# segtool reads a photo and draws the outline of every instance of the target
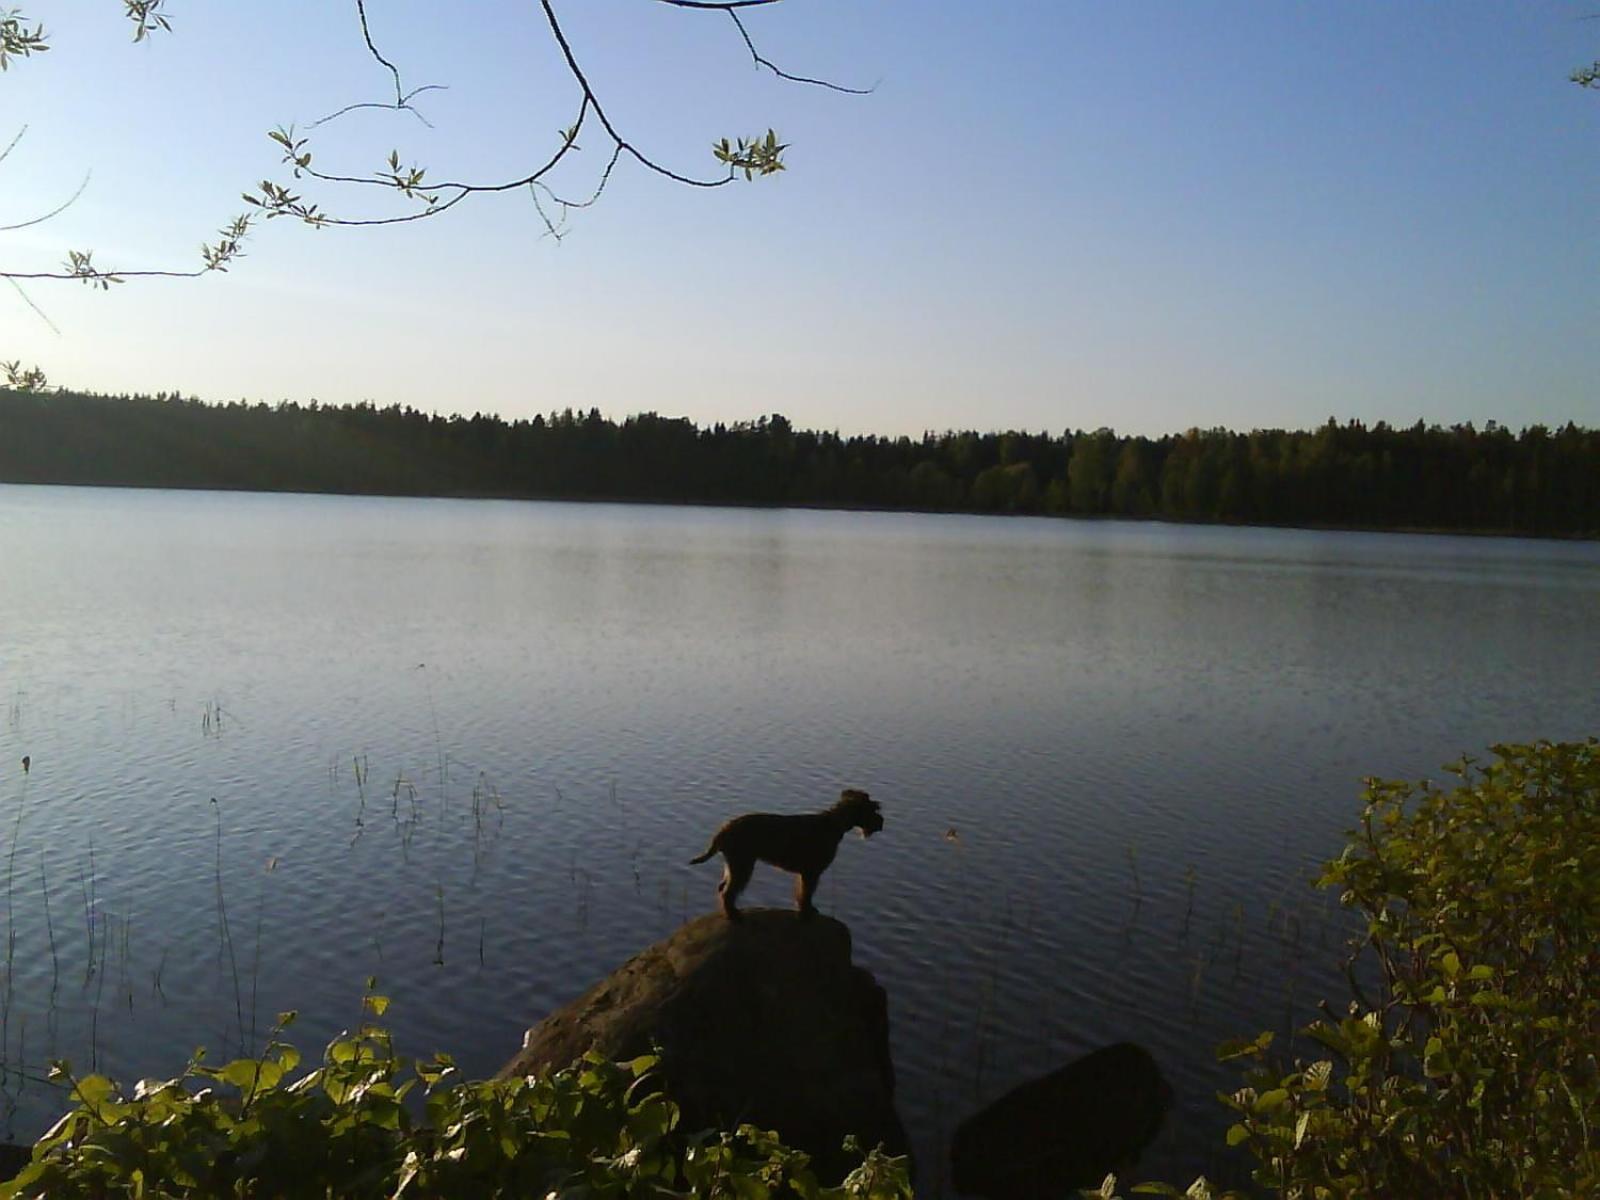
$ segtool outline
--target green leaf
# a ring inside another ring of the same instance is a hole
[[[73,1090],[74,1096],[91,1109],[97,1108],[116,1095],[115,1083],[104,1075],[92,1074],[76,1081]]]
[[[1255,1102],[1254,1109],[1257,1113],[1270,1113],[1284,1106],[1289,1102],[1290,1094],[1286,1089],[1280,1088],[1270,1090],[1261,1094]]]
[[[256,1060],[246,1059],[237,1059],[228,1063],[218,1071],[218,1078],[243,1091],[254,1087],[257,1081],[260,1064]]]

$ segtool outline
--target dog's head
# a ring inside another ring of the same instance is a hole
[[[884,823],[879,804],[871,799],[867,792],[857,789],[844,789],[836,808],[849,816],[851,824],[860,829],[863,837],[869,837],[874,833],[882,830]]]

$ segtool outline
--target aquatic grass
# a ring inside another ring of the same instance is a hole
[[[105,977],[105,959],[108,939],[106,931],[102,928],[100,936],[100,962],[98,968],[94,973],[95,990],[91,1010],[91,1069],[98,1069],[99,1053],[99,1025]],[[96,924],[104,925],[104,920],[100,919]],[[93,945],[90,951],[93,956]]]
[[[254,1038],[257,1028],[258,1009],[257,1004],[264,912],[266,877],[275,871],[278,861],[277,856],[271,856],[266,862],[258,882],[258,901],[254,935],[254,941],[251,974],[250,1037]]]
[[[434,736],[440,793],[441,815],[446,798],[446,756],[443,748],[442,739],[430,678],[425,663],[419,663],[417,669],[423,673],[431,723]]]
[[[401,839],[400,847],[403,861],[410,863],[409,853],[416,827],[420,822],[420,810],[418,804],[418,788],[401,770],[397,775],[391,793],[391,818]],[[410,813],[403,821],[399,813],[399,801],[402,791],[407,795]]]
[[[94,946],[97,930],[95,916],[98,903],[96,861],[93,832],[88,836],[87,859],[87,876],[80,865],[80,887],[84,903],[84,917],[88,950],[84,982],[85,988],[94,971]]]
[[[355,779],[359,802],[357,812],[354,821],[355,831],[348,846],[353,847],[365,833],[365,818],[367,803],[366,783],[369,770],[365,765],[365,755],[352,757]]]
[[[671,894],[671,880],[664,875],[658,879],[657,900],[657,907],[663,926],[669,925],[671,918],[670,912]]]
[[[215,819],[215,843],[216,849],[214,877],[219,936],[219,961],[225,948],[228,958],[233,986],[239,1042],[242,1051],[244,1040],[243,1004],[241,984],[235,948],[227,915],[223,881],[222,822],[220,808],[216,798],[212,797],[209,802],[212,806]]]
[[[579,885],[576,915],[578,932],[587,932],[589,925],[591,896],[593,885],[593,878],[586,868],[575,867],[574,883]]]
[[[50,907],[50,891],[45,862],[45,854],[41,849],[40,860],[41,892],[43,907],[43,912],[51,955],[53,984],[59,977],[59,958]]]
[[[1197,954],[1194,958],[1194,969],[1191,975],[1189,990],[1189,1004],[1191,1021],[1197,1018],[1199,1002],[1206,968],[1210,962],[1205,954]]]
[[[121,933],[120,944],[119,980],[121,989],[124,991],[129,1012],[133,1011],[134,999],[129,970],[132,955],[131,936],[133,925],[132,897],[125,897],[124,912],[120,924]]]
[[[14,903],[15,861],[20,842],[20,833],[27,805],[28,787],[28,775],[25,771],[19,795],[17,812],[7,859],[6,896],[7,922],[4,998],[0,998],[0,1058],[4,1057],[6,1049],[9,1045],[9,1023],[14,994],[14,981],[16,938],[16,927]]]
[[[24,1019],[35,1027],[31,1053],[58,1046],[95,1067],[143,1053],[134,1021],[142,994],[147,1005],[169,1008],[185,1002],[193,983],[183,938],[135,935],[138,921],[151,922],[149,912],[134,913],[130,904],[110,910],[104,828],[94,826],[75,861],[52,861],[48,849],[39,851],[37,904],[27,878],[25,837],[43,811],[36,802],[41,793],[29,790],[27,807],[12,810],[12,844],[5,853],[11,913],[8,984],[14,984],[14,997],[0,996],[6,1010],[0,1023],[0,1082],[11,1072],[10,1090],[15,1090],[19,1032]],[[258,879],[256,913],[245,914],[250,945],[240,949],[233,929],[245,870],[237,854],[243,829],[232,829],[221,816],[221,795],[212,797],[212,888],[205,889],[203,871],[197,882],[213,908],[215,946],[208,954],[202,932],[202,962],[215,955],[215,986],[205,988],[214,1045],[248,1044],[260,1025],[263,1005],[270,1003],[271,985],[263,993],[262,976],[275,962],[274,929],[283,918],[274,908],[274,927],[266,923],[265,889],[275,860]],[[433,749],[446,777],[442,793],[433,792],[413,763],[391,776],[391,816],[398,840],[416,860],[442,850],[460,861],[467,852],[486,866],[512,816],[507,800],[488,771],[473,769],[473,808],[469,814],[449,772],[453,764],[440,738]],[[344,811],[358,819],[368,836],[388,836],[379,818],[382,798],[374,794],[373,779],[384,776],[385,765],[371,762],[368,753],[345,753],[312,768],[338,794],[350,787],[356,804]],[[463,949],[472,955],[471,918],[478,916],[477,961],[485,971],[490,949],[485,905],[472,904],[451,915],[446,894],[461,879],[454,866],[441,863],[433,896],[437,925],[432,954],[418,961],[448,965],[447,939],[452,918],[468,939],[457,947],[457,966]],[[79,876],[82,952],[68,920],[57,931],[62,869]],[[56,1005],[63,958],[71,976],[79,953],[83,960],[81,1004]],[[368,922],[373,955],[381,963],[390,950],[384,913]],[[213,699],[207,736],[232,735],[237,727],[230,713]],[[441,837],[436,837],[425,802],[443,794]],[[170,964],[185,977],[172,993],[166,992],[166,969]],[[234,1021],[220,1020],[230,985],[233,991]],[[599,782],[621,809],[620,783]],[[590,906],[594,879],[580,887],[579,905]],[[123,846],[119,836],[114,857],[119,879]],[[0,1119],[3,1123],[8,1089],[0,1086]],[[44,955],[50,954],[50,983],[44,984]],[[181,728],[192,731],[184,714],[177,714]],[[228,857],[228,838],[235,838],[235,856]],[[198,914],[203,926],[207,916],[203,899]],[[235,894],[230,904],[226,893],[231,879]],[[29,963],[37,963],[38,973],[30,979]],[[407,937],[406,959],[415,953]]]
[[[444,953],[445,939],[445,903],[442,882],[436,884],[436,891],[438,923],[438,931],[434,965],[441,966],[445,965]]]
[[[1184,918],[1181,937],[1185,940],[1188,938],[1193,911],[1195,890],[1197,879],[1196,868],[1191,864],[1186,869],[1184,874],[1185,890],[1185,907]]]

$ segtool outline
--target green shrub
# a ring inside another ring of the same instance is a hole
[[[1351,960],[1349,1007],[1307,1028],[1328,1057],[1287,1070],[1271,1064],[1271,1034],[1223,1047],[1219,1054],[1251,1064],[1248,1086],[1222,1099],[1237,1115],[1226,1141],[1246,1148],[1258,1164],[1253,1177],[1270,1191],[1293,1197],[1518,1198],[1600,1196],[1600,811],[1600,742],[1495,747],[1491,762],[1458,764],[1459,787],[1368,781],[1361,824],[1343,855],[1326,867],[1319,881],[1367,919]],[[1143,1185],[1135,1193],[1184,1195],[1165,1185]],[[1218,1196],[1199,1180],[1188,1195]]]
[[[771,1195],[888,1200],[911,1195],[906,1160],[871,1151],[838,1187],[820,1187],[805,1154],[783,1145],[776,1134],[751,1127],[685,1136],[678,1128],[679,1110],[656,1086],[651,1056],[615,1064],[592,1054],[575,1067],[547,1076],[466,1083],[446,1055],[413,1064],[394,1053],[389,1033],[371,1023],[329,1044],[320,1066],[294,1078],[300,1055],[278,1037],[294,1014],[283,1015],[263,1056],[208,1068],[198,1055],[178,1079],[140,1081],[130,1097],[104,1076],[73,1077],[63,1065],[56,1070],[76,1105],[34,1147],[32,1160],[13,1181],[0,1186],[0,1197],[653,1197],[684,1194],[754,1200]],[[388,1001],[374,994],[366,999],[372,1017],[381,1017]],[[406,1098],[421,1085],[421,1118]]]

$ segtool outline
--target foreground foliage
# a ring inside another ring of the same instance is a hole
[[[1324,870],[1321,881],[1366,917],[1366,930],[1351,965],[1349,1007],[1306,1030],[1328,1056],[1287,1070],[1273,1064],[1270,1034],[1222,1048],[1221,1055],[1251,1063],[1249,1086],[1222,1098],[1238,1115],[1226,1139],[1247,1149],[1257,1163],[1254,1179],[1272,1192],[1294,1197],[1571,1197],[1600,1195],[1600,780],[1600,742],[1496,747],[1491,762],[1458,764],[1459,787],[1369,781],[1361,824],[1343,855]],[[1148,1185],[1133,1191],[1182,1196],[1178,1190]],[[1213,1195],[1202,1183],[1188,1194]]]
[[[0,1186],[0,1197],[653,1197],[687,1194],[755,1200],[771,1195],[888,1200],[911,1195],[906,1160],[873,1151],[837,1186],[821,1187],[805,1155],[756,1127],[686,1135],[678,1127],[679,1109],[656,1087],[651,1056],[616,1064],[595,1056],[549,1077],[463,1082],[447,1055],[414,1064],[394,1053],[389,1033],[371,1023],[329,1045],[318,1068],[295,1076],[301,1057],[277,1036],[293,1016],[286,1013],[263,1056],[209,1068],[197,1057],[175,1080],[142,1080],[129,1096],[104,1076],[73,1077],[64,1065],[57,1069],[77,1105],[34,1147],[32,1160],[14,1180]],[[371,1014],[380,1017],[388,1001],[369,995]]]

